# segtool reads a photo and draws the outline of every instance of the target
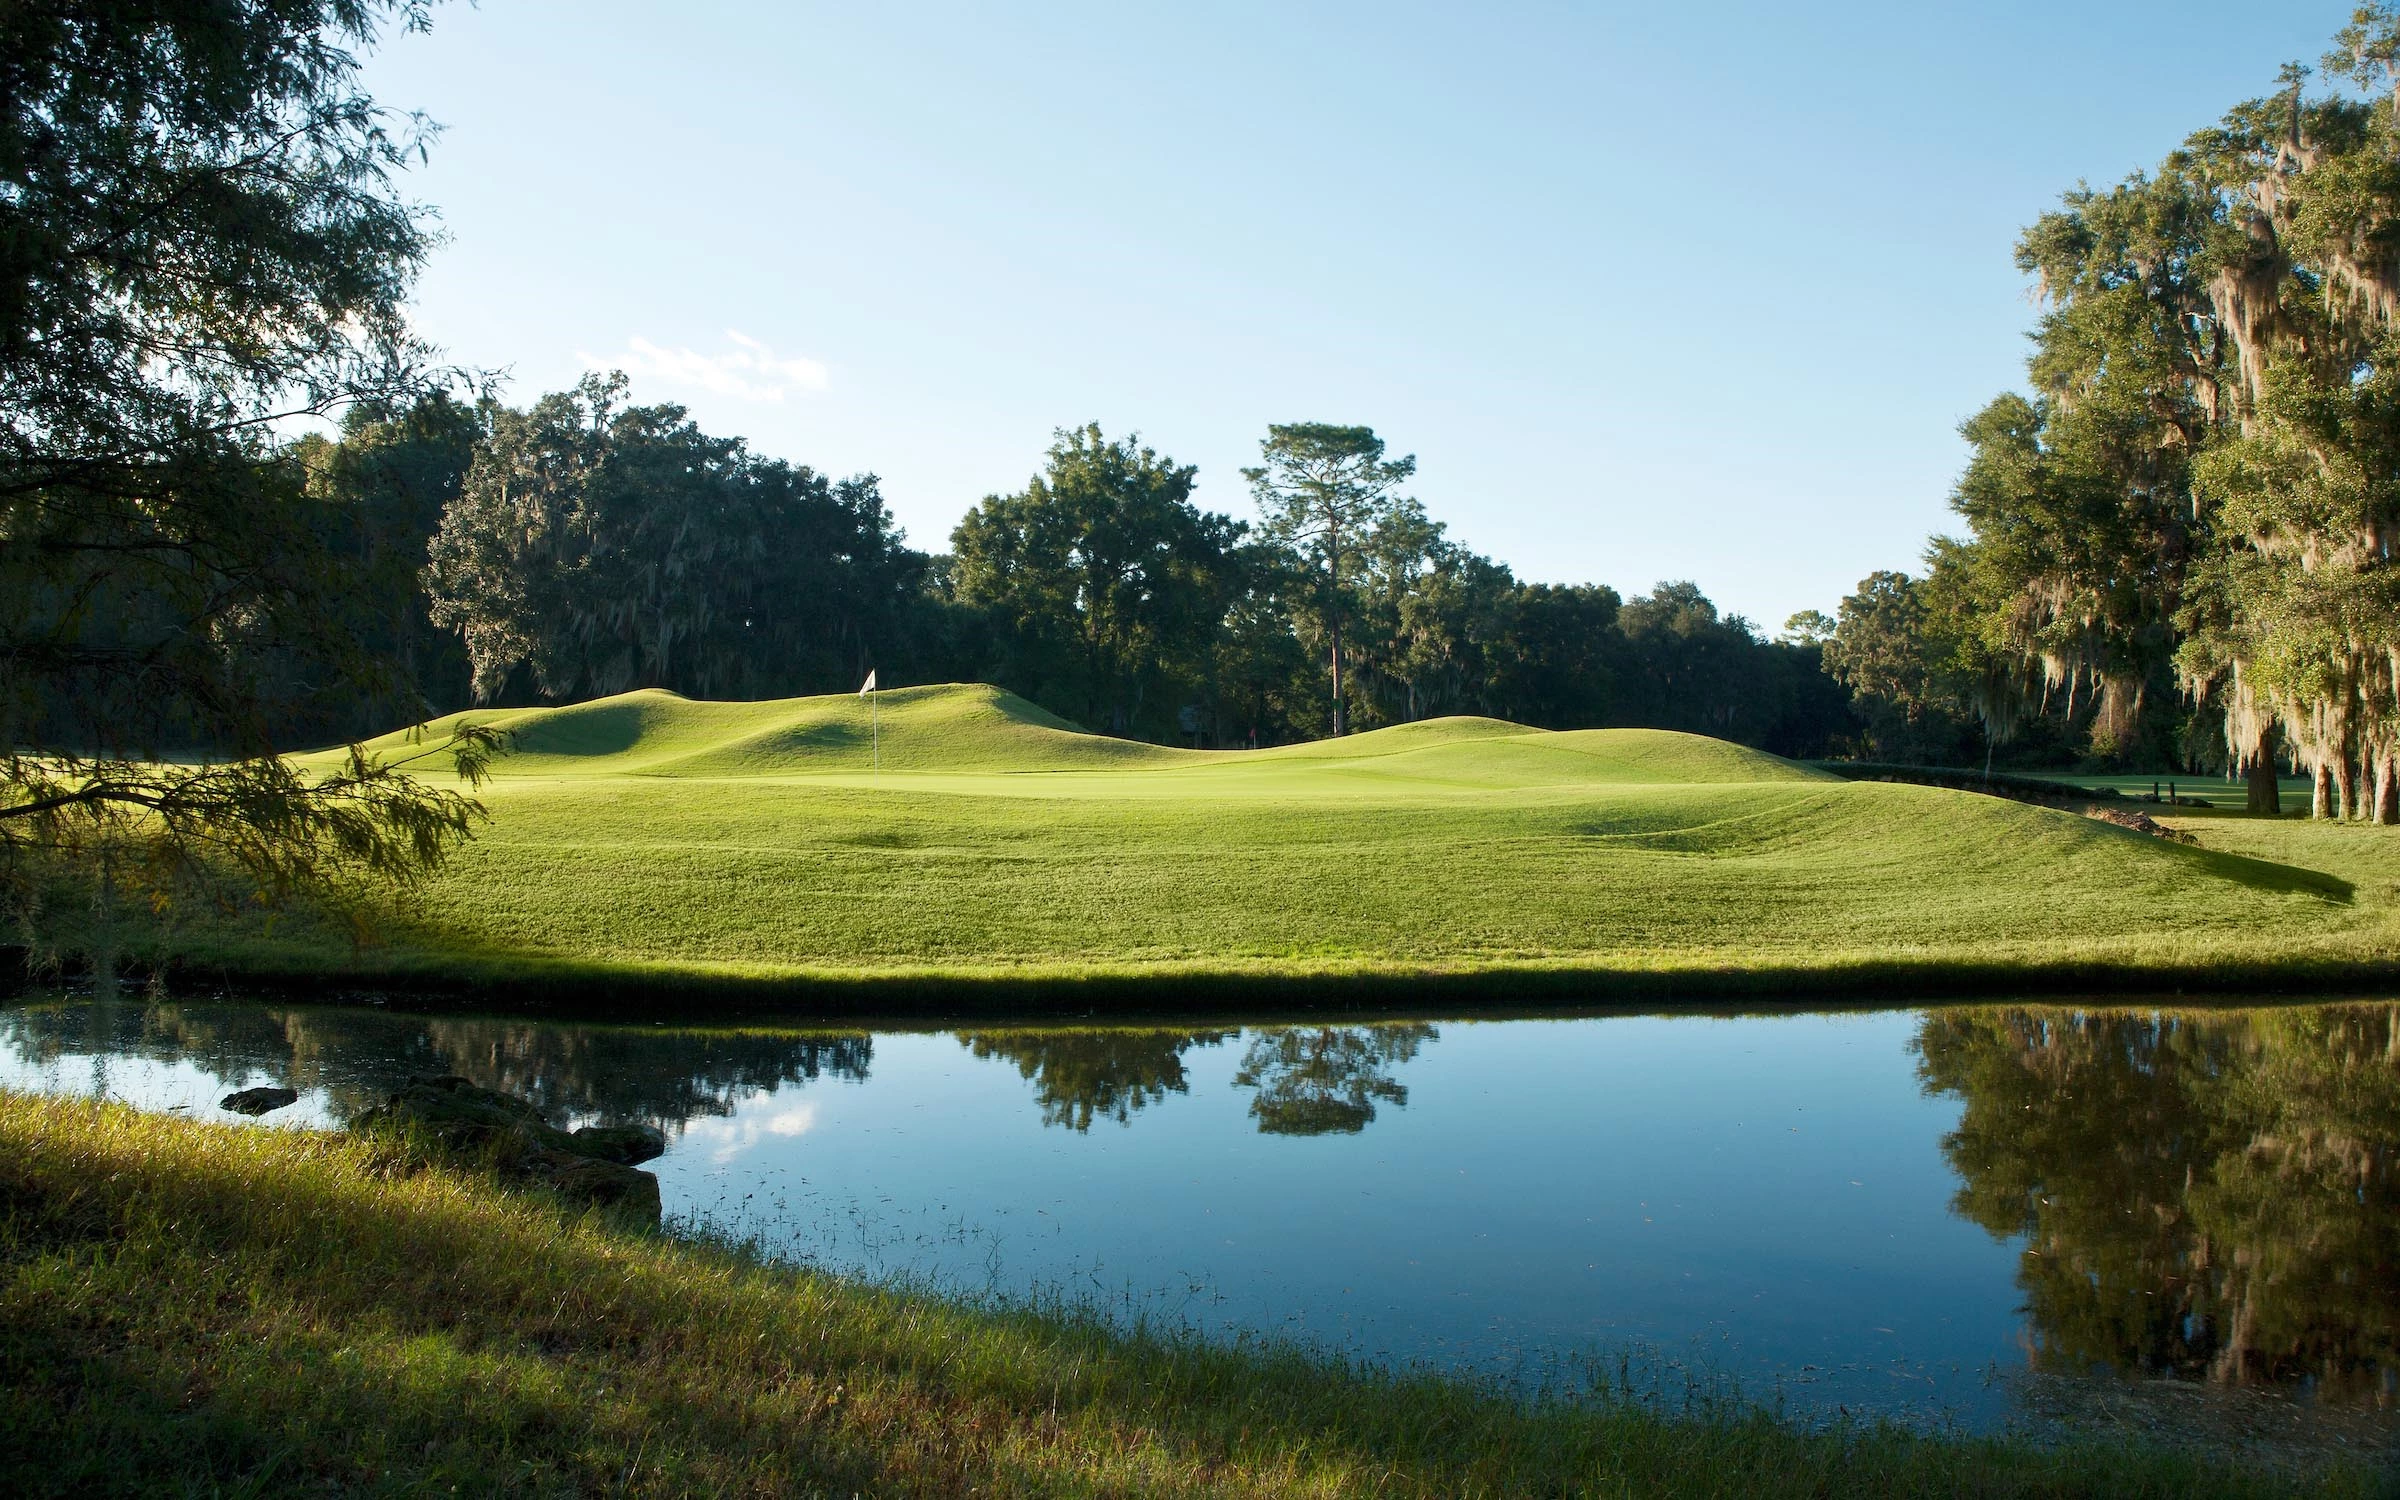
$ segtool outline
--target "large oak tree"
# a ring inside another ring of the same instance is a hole
[[[163,900],[200,882],[221,894],[338,896],[411,879],[468,833],[475,806],[358,752],[336,775],[305,775],[282,759],[292,698],[330,688],[403,707],[398,676],[347,627],[351,574],[280,435],[297,419],[332,416],[360,401],[405,407],[431,384],[401,301],[431,242],[421,211],[399,194],[396,174],[424,149],[426,127],[383,111],[357,86],[357,55],[387,27],[423,25],[421,7],[368,0],[129,0],[107,5],[29,0],[0,9],[0,878],[22,906],[55,870]]]

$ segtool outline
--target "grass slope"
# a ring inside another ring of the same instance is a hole
[[[1114,1334],[1091,1322],[969,1307],[756,1264],[729,1252],[612,1227],[346,1137],[181,1122],[126,1109],[0,1094],[0,1492],[11,1494],[362,1494],[1426,1496],[2251,1496],[2376,1494],[2367,1471],[2257,1472],[2121,1445],[2042,1450],[1991,1441],[1933,1441],[1873,1429],[1805,1435],[1753,1414],[1673,1421],[1625,1403],[1528,1404],[1436,1378],[1379,1375],[1287,1354]]]
[[[1086,735],[988,686],[887,692],[877,710],[855,697],[702,704],[652,690],[562,709],[476,715],[516,736],[485,796],[494,820],[377,948],[357,952],[302,925],[197,928],[171,940],[189,964],[254,974],[515,982],[877,987],[950,1001],[1003,980],[1023,985],[1226,984],[1254,1003],[1273,984],[1423,998],[1452,988],[1590,994],[1617,988],[2362,983],[2400,973],[2393,830],[2200,817],[2201,848],[2182,847],[2056,811],[1940,788],[1843,780],[1709,737],[1640,730],[1545,732],[1485,719],[1445,719],[1257,753],[1185,751]]]

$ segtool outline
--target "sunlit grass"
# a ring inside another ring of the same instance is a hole
[[[2169,770],[2087,775],[2063,773],[2055,778],[2078,786],[2110,789],[2123,796],[2139,799],[2166,795],[2171,789],[2178,798],[2202,799],[2219,808],[2241,809],[2246,806],[2247,790],[2244,780]],[[2278,778],[2282,807],[2288,813],[2304,812],[2308,807],[2313,783],[2306,776]]]
[[[1607,1399],[1532,1401],[1445,1379],[1377,1375],[1296,1354],[1116,1333],[1088,1319],[982,1309],[759,1264],[736,1252],[627,1230],[339,1136],[196,1125],[109,1106],[0,1095],[0,1493],[485,1493],[1375,1496],[1939,1494],[2164,1496],[2370,1493],[2365,1474],[2273,1475],[2119,1447],[2039,1450],[1999,1442],[1934,1440],[1874,1429],[1807,1434],[1734,1410],[1658,1412]]]
[[[1733,989],[1812,981],[1822,985],[2338,983],[2400,973],[2400,905],[2383,873],[2400,849],[2393,829],[2206,820],[2193,850],[2044,808],[1922,786],[1847,782],[1718,740],[1650,730],[1550,732],[1457,718],[1266,752],[1189,752],[1072,733],[1030,705],[988,688],[950,687],[885,694],[877,771],[868,703],[849,697],[717,705],[650,691],[570,708],[490,714],[518,739],[487,795],[494,821],[379,947],[357,952],[302,925],[187,928],[171,941],[201,971],[510,980],[937,985],[952,981],[1365,981],[1603,992],[1614,983]]]

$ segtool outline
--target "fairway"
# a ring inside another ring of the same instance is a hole
[[[2240,809],[2246,807],[2247,789],[2243,781],[2219,775],[2201,775],[2180,771],[2168,771],[2089,775],[2070,772],[2030,773],[2078,787],[2112,792],[2121,797],[2146,802],[2154,796],[2165,797],[2170,791],[2180,800],[2202,802],[2214,807]],[[2313,784],[2307,776],[2280,776],[2279,792],[2285,812],[2304,812],[2308,809]]]
[[[1953,790],[1839,779],[1719,740],[1653,730],[1536,731],[1490,719],[1450,718],[1264,751],[1184,751],[1080,733],[1018,697],[978,685],[772,702],[707,704],[651,690],[560,709],[473,713],[514,738],[484,796],[493,819],[377,945],[357,950],[300,925],[185,930],[176,945],[196,965],[260,974],[673,982],[1379,979],[1386,982],[1504,976],[1548,989],[1662,980],[1699,990],[1801,981],[2191,983],[2386,973],[2396,952],[2390,830],[2192,816],[2200,847],[2179,846],[2065,813]],[[399,735],[371,748],[406,754]]]

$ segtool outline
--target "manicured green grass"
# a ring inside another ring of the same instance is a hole
[[[2246,806],[2247,791],[2242,781],[2180,772],[2152,772],[2088,775],[2070,772],[2044,773],[2059,781],[2090,788],[2107,788],[2129,798],[2148,799],[2154,792],[2163,797],[2171,786],[2179,798],[2205,800],[2215,807],[2239,810]],[[2306,813],[2313,785],[2307,777],[2284,777],[2278,781],[2285,814]]]
[[[756,1263],[741,1254],[585,1219],[385,1145],[296,1131],[197,1125],[109,1106],[0,1094],[0,1494],[345,1494],[1492,1496],[2226,1496],[2376,1493],[2366,1470],[2258,1471],[2120,1444],[2045,1449],[1863,1429],[1809,1434],[1737,1410],[1661,1413],[1608,1399],[1534,1401],[1447,1380],[1373,1374],[1288,1351],[1216,1349],[1187,1339],[1115,1333],[1090,1320],[962,1305]]]
[[[187,928],[171,944],[194,970],[300,976],[846,991],[868,1005],[907,992],[951,1004],[976,987],[1080,991],[1096,1000],[1123,986],[1232,986],[1254,1004],[1273,986],[1392,999],[1472,990],[1593,996],[1615,990],[2341,985],[2400,975],[2400,909],[2387,874],[2400,850],[2394,829],[2200,822],[2201,848],[2180,847],[2072,815],[1961,791],[1840,779],[1717,740],[1658,731],[1535,732],[1492,720],[1448,719],[1262,752],[1187,752],[1074,733],[1030,705],[986,687],[940,687],[884,694],[877,771],[867,702],[849,697],[716,705],[649,691],[565,709],[483,714],[518,740],[486,794],[494,820],[378,947],[357,951],[302,924]]]

